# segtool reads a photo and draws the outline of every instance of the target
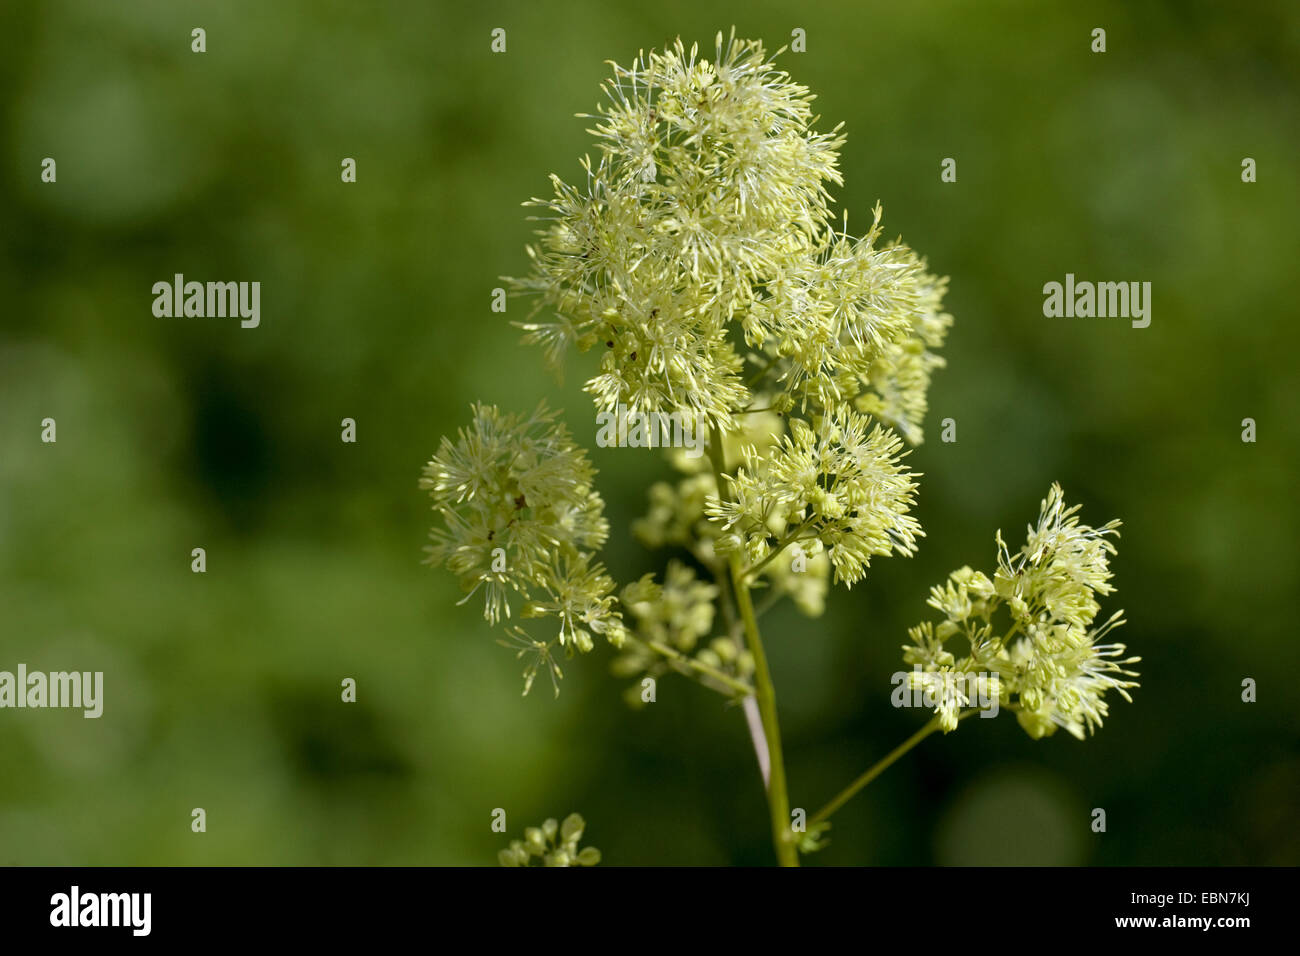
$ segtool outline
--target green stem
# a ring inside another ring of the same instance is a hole
[[[758,706],[769,759],[769,778],[767,782],[767,794],[775,854],[781,866],[798,867],[799,859],[793,838],[781,738],[776,708],[775,691],[760,635],[748,585],[742,572],[739,555],[730,559],[732,592],[743,622],[748,648],[754,660],[754,697]],[[717,475],[719,498],[723,493],[726,466],[721,436],[716,428],[711,430],[708,448],[711,463]]]
[[[755,665],[755,697],[758,704],[770,759],[770,776],[767,792],[774,846],[780,865],[798,867],[799,861],[793,838],[781,738],[776,707],[775,691],[758,628],[749,589],[742,577],[738,559],[732,561],[733,585],[745,629],[748,646]]]
[[[807,539],[801,539],[797,536],[812,524],[813,518],[808,518],[776,544],[765,558],[743,571],[744,578],[749,579],[756,575],[765,567],[782,553],[791,544],[799,540],[812,540],[816,535],[811,536]]]
[[[716,681],[722,684],[742,696],[751,696],[755,692],[751,686],[697,660],[682,654],[674,649],[657,641],[645,641],[646,646],[663,656],[673,663]]]
[[[938,717],[934,717],[919,730],[879,761],[868,769],[820,810],[808,821],[809,826],[825,821],[858,792],[874,780],[900,758],[940,727]],[[974,708],[960,714],[957,719],[962,720],[978,711]]]

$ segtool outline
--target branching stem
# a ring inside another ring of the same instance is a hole
[[[754,688],[739,680],[694,658],[689,657],[658,641],[645,641],[646,646],[663,656],[674,664],[720,683],[742,697],[754,695]]]
[[[808,822],[809,826],[825,821],[850,799],[874,780],[900,758],[940,727],[937,715],[887,755],[869,768],[813,816]],[[958,716],[959,721],[977,712],[977,709],[968,709]]]
[[[731,581],[734,598],[743,623],[748,648],[754,660],[754,698],[757,703],[766,742],[769,773],[767,792],[774,847],[779,865],[798,867],[799,861],[792,828],[781,738],[777,716],[775,691],[760,634],[746,576],[741,567],[739,557],[734,555],[730,561]],[[719,497],[721,497],[726,469],[720,434],[715,429],[710,436],[709,447],[710,460],[718,476]],[[760,767],[764,763],[760,754]]]

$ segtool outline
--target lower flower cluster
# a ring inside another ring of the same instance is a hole
[[[1138,674],[1126,668],[1141,658],[1125,657],[1126,645],[1102,640],[1124,621],[1122,610],[1096,625],[1100,606],[1096,598],[1113,592],[1109,560],[1116,550],[1111,538],[1118,535],[1118,520],[1096,528],[1078,522],[1079,506],[1065,507],[1061,486],[1054,484],[1042,504],[1038,524],[1029,528],[1026,544],[1012,555],[998,532],[998,566],[992,578],[966,566],[952,573],[943,586],[933,587],[928,604],[945,616],[939,623],[925,622],[908,630],[912,644],[904,646],[903,660],[914,667],[912,685],[926,689],[945,733],[956,728],[961,709],[969,703],[960,690],[967,675],[991,674],[1002,706],[1014,710],[1021,726],[1036,740],[1062,728],[1080,739],[1101,725],[1109,710],[1104,694],[1113,689],[1126,700]],[[947,645],[960,634],[969,648],[960,658]]]
[[[543,866],[548,867],[595,866],[601,861],[601,852],[594,847],[578,848],[587,824],[579,814],[573,812],[560,823],[553,818],[548,819],[539,827],[526,828],[523,840],[514,840],[498,854],[498,862],[505,867]]]

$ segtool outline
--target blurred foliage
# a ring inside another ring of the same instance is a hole
[[[579,807],[608,864],[770,863],[761,786],[742,717],[701,688],[666,677],[653,707],[629,711],[603,651],[570,665],[563,695],[519,698],[518,668],[447,576],[419,565],[430,515],[416,484],[421,465],[477,399],[524,411],[545,395],[589,446],[596,430],[580,367],[558,387],[489,302],[500,275],[524,271],[525,198],[545,193],[547,173],[576,174],[604,65],[681,36],[709,48],[719,28],[781,46],[801,26],[809,49],[783,62],[818,93],[825,128],[846,122],[841,201],[860,230],[879,197],[888,236],[901,234],[951,280],[948,304],[956,319],[931,396],[919,515],[928,534],[916,559],[880,561],[816,623],[781,607],[764,620],[785,729],[793,803],[812,811],[926,718],[888,706],[889,676],[931,586],[955,566],[989,564],[995,527],[1015,538],[1053,479],[1093,522],[1123,518],[1116,582],[1144,685],[1093,740],[1028,740],[1008,714],[928,741],[836,816],[831,845],[811,863],[1300,863],[1294,606],[1299,526],[1293,475],[1300,417],[1296,390],[1300,11],[1293,3],[818,3],[492,4],[54,0],[4,5],[0,24],[0,667],[104,669],[107,700],[98,722],[69,711],[0,711],[0,864],[493,864],[506,839],[489,828],[494,807],[508,810],[510,830]],[[626,533],[662,463],[652,451],[593,449],[614,533],[605,557],[623,582],[658,566]],[[152,317],[150,286],[179,272],[196,279],[261,281],[262,323]],[[1153,282],[1153,323],[1043,318],[1041,286],[1064,277]],[[957,418],[958,443],[937,442],[941,418]],[[341,157],[358,159],[358,184],[339,182]],[[489,53],[489,30],[507,28],[508,53]],[[1092,27],[1108,29],[1108,53],[1088,52]],[[190,548],[207,548],[208,573],[190,573]],[[39,422],[57,418],[58,444],[40,444]],[[1259,680],[1259,703],[1240,703],[1242,678]],[[58,184],[39,182],[44,156],[58,159]],[[1239,181],[1243,156],[1258,160],[1258,184]],[[358,421],[358,443],[338,441],[343,416]],[[190,809],[207,809],[208,833],[190,833]],[[958,183],[940,183],[939,162],[957,158]],[[1107,809],[1108,833],[1089,831],[1092,807]],[[206,28],[208,53],[190,53],[192,27]],[[338,702],[346,676],[358,680],[358,703]],[[1258,444],[1239,441],[1245,416],[1258,421]]]

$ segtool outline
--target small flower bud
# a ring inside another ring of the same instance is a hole
[[[540,827],[530,827],[525,829],[524,837],[526,846],[531,855],[541,855],[546,849],[547,844],[544,832]]]
[[[583,818],[580,814],[574,813],[566,817],[561,826],[560,832],[564,842],[576,841],[580,840],[585,828],[585,822]]]

